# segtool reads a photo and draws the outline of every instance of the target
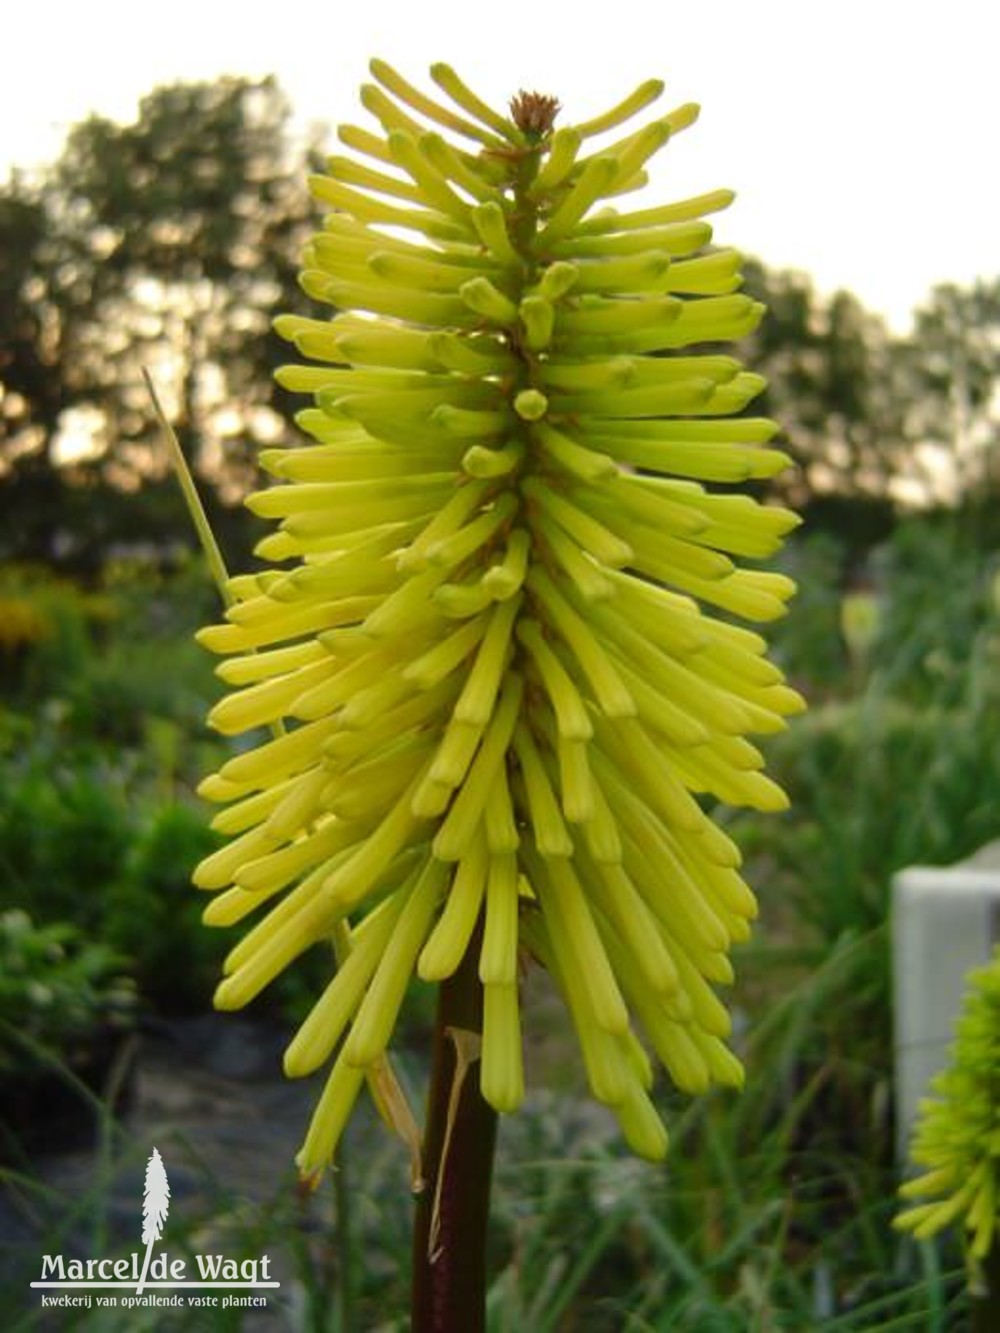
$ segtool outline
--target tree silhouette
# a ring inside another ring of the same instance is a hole
[[[768,316],[753,335],[749,358],[770,381],[762,408],[781,422],[800,472],[788,482],[800,503],[817,496],[832,495],[854,499],[883,499],[891,493],[893,480],[904,465],[903,406],[900,391],[899,349],[880,319],[868,312],[854,295],[841,290],[828,300],[820,300],[807,276],[791,271],[769,271],[754,260],[745,268],[747,290],[768,306]]]
[[[946,283],[933,288],[926,303],[917,311],[914,337],[905,350],[905,365],[908,378],[907,434],[913,448],[930,454],[929,468],[936,468],[946,497],[973,499],[998,488],[997,464],[1000,439],[1000,279],[978,281],[968,288]]]
[[[0,377],[3,387],[0,457],[11,501],[19,492],[14,528],[3,541],[15,554],[44,553],[66,512],[76,507],[66,489],[86,486],[113,505],[109,487],[131,492],[163,475],[165,465],[140,371],[150,365],[194,466],[230,501],[245,490],[256,446],[280,437],[286,428],[283,395],[270,378],[283,346],[269,330],[271,314],[303,303],[296,285],[297,258],[311,221],[302,158],[290,139],[288,104],[274,81],[227,78],[214,83],[160,87],[142,101],[136,123],[123,126],[93,116],[71,131],[60,161],[33,186],[16,177],[0,197],[0,246],[7,258],[0,276]]]

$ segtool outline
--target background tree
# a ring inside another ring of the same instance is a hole
[[[885,501],[892,494],[893,482],[905,465],[898,349],[880,318],[869,313],[852,293],[841,291],[822,301],[805,275],[792,271],[770,271],[754,260],[745,265],[747,291],[768,306],[768,316],[752,337],[748,359],[770,382],[761,406],[780,421],[800,471],[787,482],[799,504],[830,495],[861,501]]]
[[[911,450],[941,499],[976,500],[977,494],[993,492],[998,488],[997,461],[1000,444],[1000,279],[981,280],[966,289],[950,283],[936,286],[916,315],[914,334],[903,352],[907,381],[906,431]]]
[[[77,551],[105,502],[124,517],[111,491],[131,492],[164,476],[165,466],[140,374],[142,364],[152,367],[189,455],[224,500],[234,501],[245,491],[256,446],[280,437],[286,428],[283,395],[270,378],[283,346],[269,330],[271,314],[300,304],[296,283],[297,258],[311,219],[300,150],[291,141],[288,104],[274,81],[230,80],[160,88],[141,101],[137,122],[123,126],[93,116],[72,130],[60,160],[32,186],[16,178],[0,198],[0,241],[8,258],[0,278],[3,408],[0,455],[15,521],[3,540],[13,554],[54,556],[61,541]],[[84,529],[66,534],[66,515],[83,508]],[[132,510],[150,518],[148,504]],[[85,507],[73,502],[89,491]]]
[[[34,531],[40,516],[52,514],[61,490],[59,474],[50,466],[49,445],[55,434],[63,401],[63,392],[55,309],[47,297],[46,267],[47,217],[41,194],[17,174],[0,195],[0,472],[9,487],[16,475],[22,540],[36,548],[41,534]]]

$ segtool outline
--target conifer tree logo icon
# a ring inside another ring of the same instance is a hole
[[[147,1245],[142,1271],[136,1291],[137,1296],[142,1293],[151,1258],[154,1242],[160,1238],[169,1207],[170,1190],[165,1169],[157,1148],[153,1148],[146,1167],[143,1202],[143,1220],[142,1241]]]

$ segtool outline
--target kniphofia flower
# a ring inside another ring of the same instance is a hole
[[[989,964],[969,973],[965,1002],[957,1024],[949,1065],[931,1081],[931,1095],[921,1100],[912,1141],[910,1159],[924,1170],[901,1186],[900,1195],[909,1203],[895,1220],[895,1225],[923,1240],[949,1225],[959,1227],[973,1268],[987,1257],[1000,1228],[1000,947]]]
[[[554,99],[520,94],[507,117],[485,105],[445,64],[430,71],[451,104],[434,101],[377,60],[360,98],[379,130],[341,126],[342,154],[311,182],[315,197],[332,210],[306,250],[301,284],[332,318],[281,317],[276,327],[310,363],[280,369],[280,383],[315,400],[296,419],[312,442],[264,452],[261,463],[276,483],[249,498],[251,510],[278,523],[258,552],[276,567],[232,579],[226,623],[203,631],[202,643],[227,657],[218,672],[233,689],[209,719],[224,735],[278,729],[227,761],[201,792],[226,806],[213,823],[233,840],[198,867],[196,883],[214,892],[209,924],[258,919],[227,959],[217,1007],[242,1007],[310,946],[339,932],[340,964],[286,1053],[289,1076],[333,1066],[298,1162],[308,1174],[328,1163],[365,1075],[384,1056],[411,974],[436,982],[453,974],[481,923],[479,974],[484,987],[481,1092],[498,1111],[512,1112],[523,1098],[518,976],[529,959],[551,972],[571,1013],[593,1095],[612,1109],[634,1151],[658,1159],[668,1138],[651,1100],[650,1047],[683,1090],[740,1084],[742,1067],[726,1045],[731,1021],[714,988],[732,981],[729,944],[746,939],[756,908],[734,845],[710,817],[714,802],[778,811],[787,803],[748,736],[778,732],[802,702],[766,657],[765,639],[737,621],[766,622],[783,614],[791,581],[735,560],[768,558],[797,520],[786,510],[702,485],[768,479],[786,466],[772,422],[743,413],[764,382],[715,345],[751,331],[763,308],[740,292],[739,256],[711,246],[707,216],[731,202],[727,190],[644,209],[617,201],[646,182],[645,162],[697,117],[691,104],[616,135],[663,91],[654,80],[596,119],[556,129]]]

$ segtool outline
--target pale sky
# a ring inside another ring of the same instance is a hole
[[[591,0],[586,7],[543,0],[296,0],[256,5],[247,0],[172,0],[159,6],[115,0],[11,0],[4,14],[5,69],[0,88],[0,172],[54,158],[68,127],[91,111],[132,120],[139,97],[161,82],[275,73],[303,122],[370,121],[355,100],[371,55],[381,55],[417,85],[433,90],[426,72],[431,61],[446,60],[484,97],[499,107],[520,87],[558,95],[565,124],[594,115],[652,76],[666,80],[662,109],[690,100],[702,103],[702,119],[660,154],[644,205],[719,186],[737,189],[737,202],[716,221],[716,240],[758,256],[771,266],[807,270],[824,293],[846,286],[901,332],[933,283],[1000,275],[1000,76],[997,71],[1000,12],[991,0],[700,0]]]

